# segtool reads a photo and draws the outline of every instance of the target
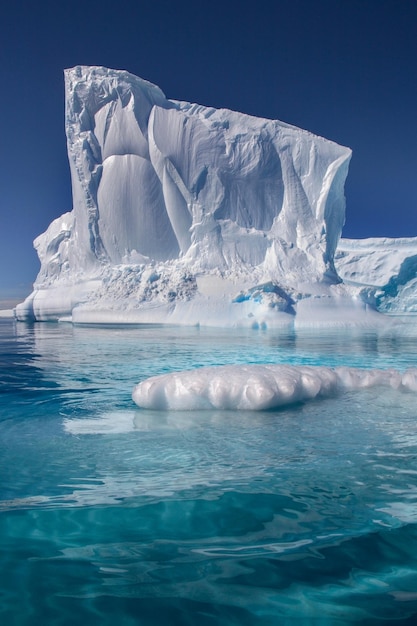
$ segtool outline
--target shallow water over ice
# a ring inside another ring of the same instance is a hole
[[[147,411],[136,408],[131,399],[132,386],[149,376],[192,367],[236,363],[276,363],[404,369],[417,366],[416,339],[356,332],[285,335],[269,332],[149,327],[127,328],[91,328],[52,324],[27,325],[0,321],[0,361],[2,365],[0,404],[0,555],[1,623],[17,625],[52,624],[228,625],[325,624],[414,624],[417,617],[417,447],[416,396],[389,389],[369,389],[270,412],[232,411]]]

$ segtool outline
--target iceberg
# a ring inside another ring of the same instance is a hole
[[[132,399],[139,407],[145,409],[187,411],[194,410],[241,410],[254,411],[274,409],[309,400],[333,396],[340,392],[382,386],[402,391],[417,392],[417,369],[410,369],[403,373],[393,370],[368,370],[356,368],[342,367],[331,368],[323,366],[295,366],[282,364],[280,365],[234,365],[211,367],[204,367],[189,371],[175,372],[152,377],[140,382],[133,390]]]
[[[258,326],[308,323],[318,301],[332,302],[334,311],[348,307],[354,320],[364,312],[364,304],[345,289],[335,269],[334,257],[345,219],[344,185],[351,155],[350,149],[285,123],[166,98],[160,88],[125,71],[96,67],[79,66],[65,70],[66,132],[72,184],[73,210],[59,217],[33,242],[42,265],[29,298],[15,308],[17,320],[68,320],[78,323],[161,323]]]
[[[393,315],[417,315],[417,238],[370,238],[361,240],[341,239],[335,257],[335,262],[338,273],[346,285],[358,290],[360,298],[374,308],[383,313]]]

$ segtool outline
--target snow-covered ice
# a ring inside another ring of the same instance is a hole
[[[335,256],[335,261],[338,272],[345,284],[358,288],[362,299],[381,312],[395,314],[417,314],[417,238],[371,238],[361,240],[341,239]]]
[[[149,378],[136,385],[132,394],[133,401],[141,408],[160,410],[247,410],[252,411],[272,409],[321,397],[328,397],[342,391],[363,389],[371,387],[384,386],[399,390],[417,392],[417,369],[410,369],[403,373],[393,370],[369,370],[345,367],[332,368],[321,366],[295,366],[282,365],[235,365],[199,368],[194,370],[175,372]]]

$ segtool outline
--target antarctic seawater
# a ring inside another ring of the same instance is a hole
[[[235,363],[278,363],[340,365],[403,369],[417,366],[416,339],[356,330],[282,335],[269,331],[229,331],[153,327],[91,328],[59,324],[26,325],[0,321],[1,392],[0,397],[0,621],[6,625],[198,625],[276,625],[415,624],[417,619],[417,446],[416,395],[392,390],[370,389],[270,412],[151,412],[137,409],[130,398],[133,385],[150,375],[198,366]]]

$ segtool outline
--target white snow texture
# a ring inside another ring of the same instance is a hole
[[[373,307],[384,313],[399,315],[417,315],[417,238],[372,238],[360,240],[341,239],[336,254],[335,261],[338,272],[345,284],[358,288],[362,300],[367,302]]]

